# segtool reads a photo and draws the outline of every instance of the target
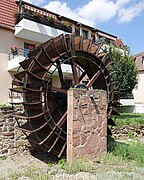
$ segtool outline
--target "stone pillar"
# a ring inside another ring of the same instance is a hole
[[[93,160],[107,151],[107,117],[106,119],[107,113],[107,96],[106,91],[102,90],[90,90],[88,91],[84,89],[70,89],[68,92],[68,101],[67,122],[67,161],[70,162],[75,159],[84,157],[88,159]]]

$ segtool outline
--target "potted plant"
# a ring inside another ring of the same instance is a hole
[[[70,26],[69,22],[65,21],[63,21],[61,22],[62,26],[63,26],[67,28]]]
[[[47,19],[49,23],[52,23],[56,20],[51,16],[49,16],[45,19]]]
[[[19,23],[18,22],[18,20],[20,15],[17,10],[14,14],[15,20],[15,24]]]
[[[35,48],[34,46],[30,46],[28,47],[29,53],[33,51]]]
[[[9,110],[13,108],[12,107],[10,104],[0,104],[0,110],[3,111]]]
[[[16,19],[19,15],[18,11],[17,10],[14,14],[14,16]]]
[[[11,52],[13,55],[17,55],[18,53],[18,48],[16,47],[11,47]]]
[[[33,16],[38,18],[42,17],[42,14],[41,14],[37,12],[32,12]]]

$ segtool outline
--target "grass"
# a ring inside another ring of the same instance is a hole
[[[144,114],[129,113],[121,113],[119,117],[118,115],[117,118],[115,120],[116,125],[118,125],[115,127],[129,126],[129,125],[134,126],[132,125],[136,126],[140,125],[144,125]]]
[[[34,168],[29,168],[24,172],[23,176],[29,177],[31,180],[36,180],[34,179],[39,180],[47,180],[49,178],[47,173],[44,173],[42,170]]]
[[[116,143],[115,146],[114,144],[110,151],[110,155],[111,154],[114,156],[118,156],[122,158],[122,160],[130,160],[130,161],[134,160],[137,164],[139,166],[144,166],[144,144],[140,144],[139,142],[133,142],[130,144],[120,143]]]
[[[2,156],[1,158],[0,156],[0,160],[6,160],[8,158],[6,156]]]
[[[17,171],[12,171],[9,175],[9,179],[11,180],[15,180],[19,178],[21,175],[21,173]]]
[[[42,170],[34,168],[27,168],[29,169],[25,169],[25,171],[23,173],[18,171],[14,171],[10,172],[7,178],[10,180],[16,180],[20,177],[29,177],[30,179],[31,180],[47,180],[49,179],[49,175],[48,174],[43,172]],[[5,177],[0,177],[0,180],[5,180]]]
[[[95,166],[93,162],[89,160],[83,159],[79,159],[75,160],[70,163],[67,163],[65,159],[61,159],[58,163],[60,167],[66,171],[66,173],[71,174],[73,174],[79,172],[93,172],[95,168]]]

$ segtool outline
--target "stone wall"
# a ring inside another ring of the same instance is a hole
[[[98,156],[99,156],[107,150],[107,117],[106,119],[107,113],[107,98],[106,91],[102,90],[90,90],[88,91],[84,89],[70,89],[68,92],[68,102],[67,123],[67,161],[70,162],[75,159],[78,158],[84,157],[93,160]]]
[[[28,152],[28,148],[29,144],[27,140],[25,138],[24,134],[20,131],[15,128],[17,124],[14,117],[12,116],[13,114],[13,110],[9,109],[2,109],[4,110],[0,110],[0,157],[7,156],[17,153]]]
[[[15,153],[16,152],[16,148],[15,133],[15,122],[13,117],[12,116],[12,112],[14,111],[6,109],[8,110],[1,110],[0,113],[0,156],[7,156]]]

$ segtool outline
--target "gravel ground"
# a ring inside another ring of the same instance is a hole
[[[35,155],[35,157],[29,154],[25,154],[27,155],[16,155],[9,157],[6,159],[0,159],[0,180],[12,180],[16,179],[21,180],[48,180],[46,179],[55,180],[144,180],[144,168],[134,168],[134,170],[129,172],[128,171],[124,171],[120,172],[114,168],[112,167],[107,168],[105,165],[97,165],[97,168],[98,167],[96,171],[92,173],[81,172],[74,174],[68,174],[57,165],[52,166],[49,158],[45,159],[45,162],[43,161],[42,154],[37,155],[37,158]],[[29,174],[35,172],[33,171],[37,172],[37,175],[32,178]],[[43,174],[40,177],[39,174]]]

